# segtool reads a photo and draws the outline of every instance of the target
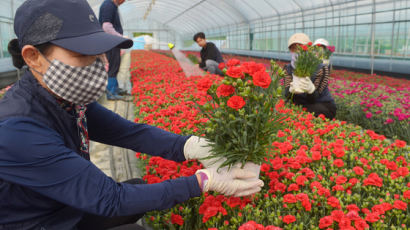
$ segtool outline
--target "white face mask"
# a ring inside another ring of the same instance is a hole
[[[85,105],[98,100],[105,91],[107,83],[108,74],[105,70],[103,62],[98,58],[91,64],[87,66],[81,67],[70,66],[57,60],[49,61],[47,58],[45,59],[51,63],[45,74],[43,74],[43,80],[49,89],[56,95],[69,102],[80,105],[81,104]],[[40,74],[37,70],[33,70]]]
[[[291,52],[291,65],[295,70],[295,65],[298,55],[296,52]]]

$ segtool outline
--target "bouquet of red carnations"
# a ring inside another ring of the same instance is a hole
[[[209,141],[213,152],[210,158],[221,158],[225,160],[219,167],[238,165],[240,163],[242,167],[248,162],[252,162],[259,166],[266,155],[268,150],[276,136],[277,131],[281,128],[281,117],[274,109],[277,102],[281,97],[281,88],[279,84],[280,77],[284,77],[285,73],[275,62],[271,61],[271,69],[269,73],[263,64],[251,62],[245,62],[241,64],[239,60],[233,59],[228,61],[226,66],[221,66],[225,75],[219,82],[213,82],[206,77],[200,80],[198,84],[198,89],[206,93],[209,100],[205,102],[197,102],[199,108],[204,117],[209,119],[204,128],[205,138]]]
[[[311,41],[308,45],[304,45],[298,46],[297,55],[297,59],[295,63],[295,68],[293,72],[293,79],[290,91],[292,93],[298,94],[305,93],[305,91],[301,89],[300,85],[301,85],[303,81],[310,81],[310,77],[314,74],[318,66],[321,62],[317,54],[320,48],[316,46],[312,46]]]

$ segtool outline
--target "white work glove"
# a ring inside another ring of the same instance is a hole
[[[305,77],[307,78],[302,78],[300,82],[300,88],[305,92],[309,94],[312,94],[315,90],[316,89],[314,85],[310,79],[309,77]]]
[[[232,195],[236,197],[247,196],[251,195],[260,191],[264,184],[262,180],[258,179],[254,173],[243,169],[237,168],[231,168],[230,170],[226,167],[219,169],[219,171],[217,167],[211,167],[213,168],[199,170],[195,173],[201,176],[202,180],[202,191],[204,192],[213,191],[221,193],[226,196],[230,196]],[[204,173],[208,179],[202,179],[204,177],[199,174]]]
[[[289,92],[295,94],[301,94],[305,92],[300,88],[299,84],[292,82],[290,84]]]
[[[289,92],[295,94],[296,93],[295,89],[293,85],[293,82],[290,83]]]
[[[212,154],[210,145],[209,147],[209,142],[204,138],[203,138],[196,136],[191,136],[186,142],[184,146],[184,155],[186,160],[190,160],[195,159],[199,161],[203,164],[204,168],[213,167],[219,168],[220,165],[224,162],[225,162],[225,159],[221,158],[219,158],[203,159]]]
[[[292,75],[292,82],[290,83],[290,87],[289,91],[292,93],[297,94],[301,94],[305,92],[301,89],[301,80],[305,78],[303,78]],[[291,90],[292,88],[292,92]]]

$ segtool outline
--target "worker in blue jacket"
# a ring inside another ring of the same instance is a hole
[[[204,159],[211,152],[205,139],[194,136],[181,136],[147,125],[130,122],[95,102],[104,93],[107,82],[107,73],[99,56],[114,47],[127,48],[132,47],[132,41],[121,37],[112,35],[104,32],[86,0],[27,0],[16,11],[14,27],[17,38],[10,41],[8,48],[13,58],[13,63],[18,69],[25,65],[29,68],[22,77],[6,94],[0,101],[0,229],[111,229],[140,229],[137,225],[132,224],[147,211],[166,209],[194,197],[200,196],[202,192],[215,191],[225,195],[244,196],[259,192],[264,183],[253,174],[240,168],[216,170],[220,160]],[[143,184],[137,179],[123,183],[119,183],[108,177],[89,160],[89,140],[126,148],[180,162],[192,159],[199,159],[206,169],[198,170],[193,176],[170,180],[155,184]]]

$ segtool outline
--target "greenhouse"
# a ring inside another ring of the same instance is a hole
[[[117,229],[239,230],[342,229],[410,229],[410,0],[188,0],[0,0],[0,229]]]

